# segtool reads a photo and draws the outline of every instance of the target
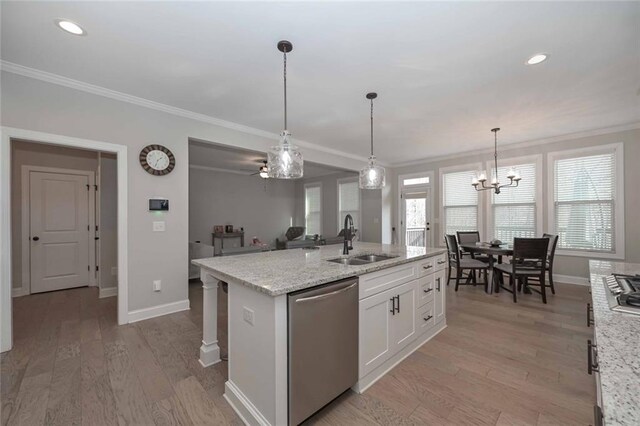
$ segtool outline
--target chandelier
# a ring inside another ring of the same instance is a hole
[[[377,97],[377,93],[367,93],[366,98],[370,100],[371,105],[370,114],[371,144],[371,150],[368,165],[361,169],[359,175],[359,189],[382,189],[385,185],[385,169],[376,163],[376,158],[373,151],[373,100]]]
[[[517,187],[521,178],[518,172],[512,167],[508,170],[507,177],[510,183],[500,184],[498,177],[497,133],[501,128],[494,128],[490,130],[494,133],[494,153],[495,175],[492,179],[490,185],[484,185],[487,180],[487,174],[483,171],[478,173],[472,180],[472,185],[477,191],[492,190],[497,194],[500,194],[502,188]]]
[[[268,154],[268,177],[280,179],[294,179],[303,177],[303,158],[302,154],[297,147],[290,144],[290,139],[291,135],[287,128],[287,77],[286,73],[287,57],[287,53],[292,51],[292,43],[283,39],[276,45],[279,51],[283,52],[283,56],[284,70],[283,74],[284,86],[284,129],[281,134],[280,144],[271,148]]]

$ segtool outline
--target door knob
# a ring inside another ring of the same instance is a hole
[[[37,236],[36,236],[31,239],[34,241],[39,241],[39,237]]]

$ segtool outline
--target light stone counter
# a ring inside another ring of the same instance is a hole
[[[192,260],[192,263],[213,273],[219,278],[241,284],[272,296],[276,296],[359,275],[438,255],[446,252],[446,249],[436,248],[410,247],[361,242],[355,242],[348,256],[342,256],[342,244],[322,246],[318,249],[301,249],[283,250],[243,255]],[[352,257],[364,254],[382,254],[396,257],[388,260],[362,265],[344,265],[330,262],[326,260],[344,257]]]
[[[640,274],[640,264],[590,260],[590,277],[598,361],[601,386],[602,404],[605,425],[640,425],[640,316],[612,311],[609,307],[606,296],[606,289],[602,278],[613,273],[628,274]]]

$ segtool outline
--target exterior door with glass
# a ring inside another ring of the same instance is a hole
[[[431,218],[429,194],[429,188],[421,189],[404,190],[401,194],[401,204],[402,208],[401,217],[401,244],[409,246],[418,246],[425,247],[431,243]]]

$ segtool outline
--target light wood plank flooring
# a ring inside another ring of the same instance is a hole
[[[589,299],[587,287],[557,284],[558,293],[544,306],[537,295],[523,295],[517,305],[512,303],[508,294],[487,296],[480,287],[464,287],[457,293],[448,288],[448,328],[404,361],[361,396],[349,391],[308,420],[308,424],[335,425],[361,424],[482,425],[584,425],[592,423],[592,408],[595,401],[595,382],[586,373],[586,339],[591,336],[591,329],[585,327],[585,304]],[[85,288],[14,298],[15,348],[1,357],[1,424],[48,425],[175,425],[242,424],[222,396],[227,373],[225,362],[205,369],[198,364],[198,352],[201,341],[202,291],[198,283],[192,283],[189,290],[192,310],[120,327],[116,326],[116,298],[98,299],[96,288]],[[219,293],[220,337],[222,349],[226,354],[226,297]]]

